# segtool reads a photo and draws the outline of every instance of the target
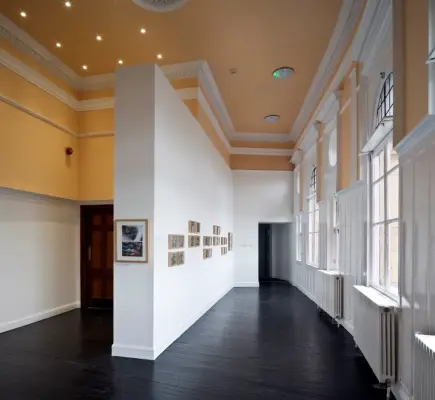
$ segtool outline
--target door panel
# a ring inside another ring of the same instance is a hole
[[[109,308],[113,307],[113,228],[113,205],[105,205],[103,206],[81,206],[81,229],[82,239],[81,258],[82,262],[81,275],[82,308]]]

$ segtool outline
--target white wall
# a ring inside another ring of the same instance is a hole
[[[150,249],[153,249],[154,223],[154,139],[154,97],[155,65],[141,65],[117,69],[116,76],[115,128],[114,215],[115,219],[148,219],[150,224],[149,234],[150,238]],[[151,250],[148,264],[134,263],[115,263],[114,270],[114,342],[111,353],[116,356],[126,356],[142,358],[152,358],[154,342],[153,325],[154,311],[153,306],[154,254]]]
[[[184,104],[161,71],[157,69],[155,87],[155,190],[154,253],[155,283],[155,347],[157,355],[175,340],[218,300],[232,288],[234,276],[233,265],[234,251],[222,256],[220,247],[213,247],[213,255],[211,259],[203,260],[202,248],[185,248],[185,265],[168,269],[168,234],[185,234],[187,245],[188,220],[201,222],[201,235],[213,235],[213,225],[219,225],[222,230],[221,236],[228,236],[228,232],[233,232],[233,201],[232,172],[203,131],[199,124]]]
[[[37,195],[1,188],[0,196],[0,333],[12,329],[79,307],[79,275],[80,271],[79,248],[79,229],[80,217],[79,206],[71,201],[54,199]]]
[[[292,218],[293,190],[293,173],[284,171],[233,171],[234,197],[234,211],[235,251],[235,287],[258,286],[258,223],[270,223],[291,222]]]
[[[285,223],[280,224],[271,224],[271,277],[290,281],[291,255],[291,231],[292,229],[291,224]]]

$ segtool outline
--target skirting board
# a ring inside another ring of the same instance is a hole
[[[317,302],[314,296],[304,289],[302,286],[296,285],[297,288],[306,296],[312,301],[316,304],[317,304]]]
[[[353,336],[353,327],[350,323],[349,321],[345,320],[341,319],[343,320],[339,320],[340,325],[344,327],[346,329],[349,334]]]
[[[220,295],[205,307],[197,314],[192,317],[191,320],[186,323],[174,334],[170,338],[166,340],[164,345],[161,345],[157,350],[149,347],[133,346],[118,344],[112,344],[112,356],[117,357],[132,358],[150,360],[155,360],[176,340],[187,330],[194,324],[234,287],[229,287]]]
[[[150,360],[155,360],[156,358],[154,349],[148,347],[134,346],[116,344],[112,344],[112,357],[119,357],[139,359]]]
[[[75,309],[80,308],[80,302],[74,302],[69,304],[68,304],[34,314],[26,317],[0,324],[0,333],[2,333],[22,327],[31,324],[38,322],[51,317],[71,311]]]
[[[235,288],[238,288],[259,287],[259,283],[258,281],[256,282],[236,282],[234,285]]]
[[[410,396],[405,388],[401,382],[399,382],[391,386],[391,388],[393,393],[396,399],[397,400],[412,400],[412,396]]]

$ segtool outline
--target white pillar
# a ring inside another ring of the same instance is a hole
[[[115,219],[149,219],[149,252],[148,263],[114,263],[114,342],[111,355],[134,358],[154,359],[154,310],[154,276],[153,237],[154,203],[154,150],[155,132],[154,128],[155,110],[155,64],[120,68],[116,73],[115,124],[115,154],[114,211]]]

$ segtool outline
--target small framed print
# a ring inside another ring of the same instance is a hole
[[[177,266],[177,253],[175,252],[169,252],[168,255],[168,265],[169,267],[173,267]]]
[[[200,245],[200,241],[201,237],[200,236],[196,236],[194,237],[195,239],[195,247],[199,247]]]
[[[200,232],[201,224],[198,222],[196,222],[196,230],[195,232],[199,234]]]
[[[191,233],[196,233],[196,222],[194,221],[188,221],[188,232]]]
[[[115,221],[115,241],[116,245],[115,250],[115,261],[119,263],[147,263],[149,258],[149,225],[147,219],[128,219],[122,220],[120,219]]]
[[[193,235],[189,235],[188,238],[188,247],[193,248],[191,247],[195,247],[196,241],[195,237],[197,237]]]

